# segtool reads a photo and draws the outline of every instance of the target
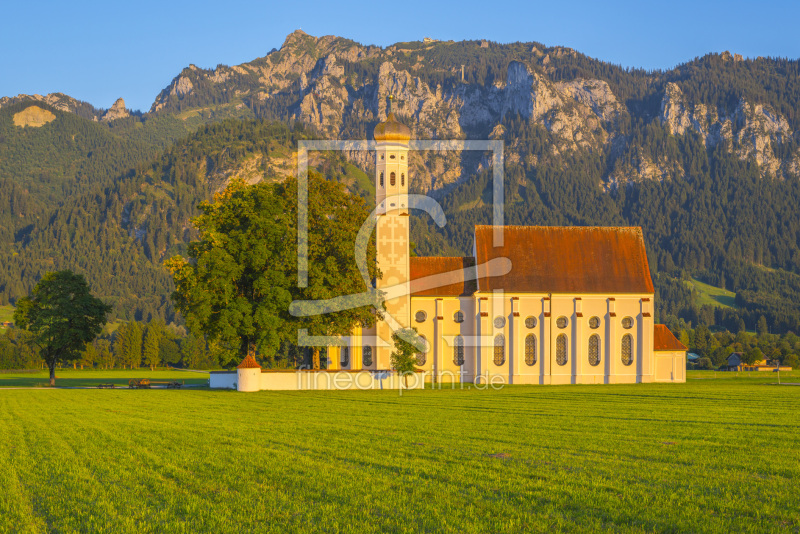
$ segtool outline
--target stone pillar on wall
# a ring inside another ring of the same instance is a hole
[[[551,315],[551,297],[543,297],[543,316],[541,333],[543,349],[541,359],[544,369],[543,384],[551,384],[552,369],[554,362],[554,342],[552,329],[553,327],[553,321]]]
[[[621,365],[618,361],[619,351],[617,350],[616,331],[617,318],[616,315],[615,298],[607,298],[608,311],[606,317],[606,349],[605,351],[607,375],[606,383],[616,383],[617,365]]]

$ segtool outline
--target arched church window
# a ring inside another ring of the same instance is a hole
[[[464,341],[462,335],[457,335],[454,340],[454,352],[453,361],[456,366],[462,366],[464,363]]]
[[[396,176],[395,172],[391,172],[390,175],[390,184],[391,186],[395,186],[396,182]]]
[[[557,318],[556,324],[558,328],[562,329],[567,327],[568,321],[566,317],[562,316]]]
[[[493,361],[495,365],[500,366],[505,363],[505,338],[503,334],[500,334],[494,337],[494,354]]]
[[[424,336],[419,336],[424,346],[424,351],[418,352],[416,354],[416,361],[417,365],[422,366],[426,364],[426,358],[429,347],[427,340]]]
[[[401,173],[401,186],[404,186],[405,184],[405,177],[404,173]]]
[[[559,334],[556,340],[556,362],[559,366],[563,366],[567,364],[568,360],[567,349],[567,338],[565,334]]]
[[[459,310],[455,312],[454,317],[453,315],[454,322],[458,323],[462,323],[464,320],[464,316],[463,312]]]
[[[597,334],[593,334],[589,339],[588,356],[588,361],[591,366],[595,366],[599,365],[600,361],[600,339]]]
[[[385,156],[382,154],[381,153],[380,159],[383,160],[385,159]]]
[[[349,364],[349,347],[345,346],[341,346],[340,359],[340,365],[343,366],[348,366]]]
[[[537,324],[537,320],[536,318],[532,316],[528,316],[525,320],[525,324],[526,328],[531,329],[535,328]]]
[[[528,334],[525,339],[525,362],[528,366],[532,366],[536,364],[537,360],[536,349],[536,336],[532,334]]]
[[[632,317],[626,317],[622,319],[622,327],[626,329],[629,329],[633,327],[633,321]]]
[[[425,321],[427,317],[427,313],[425,311],[421,310],[416,312],[415,316],[415,320],[419,323],[421,323]]]
[[[380,173],[380,182],[379,182],[381,187],[384,187],[384,173],[382,170]]]
[[[373,361],[372,356],[372,346],[364,346],[362,353],[362,360],[363,366],[367,367],[372,365]]]
[[[394,160],[396,158],[395,154],[390,154],[390,159]]]
[[[404,155],[402,155],[401,154],[400,159],[403,160],[405,159]]]
[[[629,366],[633,363],[633,340],[631,334],[625,334],[622,339],[621,354],[621,360],[624,365]]]
[[[589,323],[589,327],[592,329],[597,329],[600,325],[600,321],[599,317],[595,316],[590,318]]]

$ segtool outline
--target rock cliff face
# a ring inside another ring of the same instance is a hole
[[[124,100],[120,98],[115,101],[115,102],[110,109],[106,111],[101,120],[104,121],[111,121],[117,119],[129,117],[130,113],[126,109]]]
[[[52,121],[56,118],[55,114],[47,110],[35,105],[32,105],[13,115],[13,122],[16,126],[23,127],[40,127]]]
[[[742,99],[732,114],[725,115],[702,104],[692,104],[686,101],[680,88],[674,83],[668,83],[661,104],[660,120],[673,135],[684,135],[688,130],[698,133],[709,148],[721,144],[744,160],[752,158],[757,162],[763,175],[782,178],[792,175],[797,175],[800,168],[800,156],[797,152],[784,159],[777,157],[775,149],[786,143],[790,143],[794,137],[787,120],[765,105],[750,103]]]
[[[255,61],[232,67],[220,66],[212,71],[189,66],[161,93],[150,111],[168,110],[179,102],[188,102],[202,90],[245,101],[252,106],[267,106],[278,99],[287,111],[287,118],[309,124],[329,138],[371,138],[371,126],[385,118],[390,94],[394,97],[394,110],[412,129],[418,139],[486,139],[491,131],[499,138],[497,127],[508,116],[519,116],[546,129],[556,141],[551,148],[554,154],[600,149],[612,140],[614,125],[625,109],[618,101],[606,82],[595,79],[579,79],[567,82],[553,82],[538,65],[542,51],[531,52],[531,63],[511,61],[504,79],[488,85],[468,84],[433,85],[418,74],[424,63],[407,64],[409,50],[400,45],[383,49],[329,36],[318,38],[297,31],[288,36],[281,49]],[[412,187],[422,191],[442,188],[459,181],[477,170],[481,159],[443,153],[416,155],[410,162],[414,170]],[[367,168],[370,164],[368,154],[354,153],[349,157]],[[359,75],[358,70],[368,71],[371,65],[376,67],[374,74]],[[554,53],[562,57],[567,49],[556,49]],[[444,43],[429,43],[427,47],[448,45]]]

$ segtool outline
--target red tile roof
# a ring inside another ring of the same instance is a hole
[[[500,288],[507,292],[578,293],[654,293],[641,227],[571,227],[505,226],[503,247],[493,247],[493,226],[475,226],[476,261],[480,265],[494,258],[506,257],[511,260],[511,272],[501,276],[480,276],[478,283],[479,290],[486,293]]]
[[[659,324],[654,324],[654,351],[684,351],[688,350],[673,334],[665,325]]]
[[[473,268],[475,264],[473,258],[451,257],[410,257],[411,296],[464,296],[473,294],[475,290],[475,280],[464,280],[465,270]],[[426,281],[421,279],[432,276],[445,274],[441,280],[437,281],[430,280]]]
[[[260,369],[261,367],[251,355],[247,355],[237,367],[237,369],[249,369],[256,368]]]

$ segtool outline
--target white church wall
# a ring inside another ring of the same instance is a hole
[[[682,383],[686,381],[685,372],[686,365],[685,356],[685,351],[654,351],[654,381],[659,382],[675,382]]]
[[[219,372],[211,371],[209,379],[209,388],[232,389],[237,389],[237,373],[235,370],[228,372]]]
[[[499,375],[510,383],[519,384],[630,383],[651,381],[653,372],[652,337],[652,295],[523,294],[505,293],[489,295],[478,293],[474,298],[486,315],[475,319],[488,344],[483,349],[478,366],[482,374]],[[536,335],[537,361],[532,367],[525,363],[525,337],[529,334]],[[505,362],[501,365],[495,365],[493,341],[497,334],[505,335]],[[625,334],[631,334],[634,359],[630,366],[622,364],[622,339]],[[592,366],[589,362],[589,341],[594,334],[599,337],[600,364]],[[566,340],[568,357],[565,365],[559,365],[556,360],[558,336],[563,334]],[[530,330],[524,323],[529,316],[536,320],[536,326]],[[496,327],[494,322],[497,317],[505,318],[505,325],[501,328]],[[629,330],[622,327],[623,320],[630,317],[633,325]],[[597,317],[598,328],[590,328],[590,320]],[[559,329],[558,318],[566,318],[566,326]]]
[[[289,371],[275,372],[269,371],[261,373],[261,390],[367,390],[384,389],[423,389],[425,377],[422,373],[415,373],[409,376],[407,381],[396,373],[387,371],[372,372],[365,370],[356,372],[344,371],[301,371],[297,372]]]

